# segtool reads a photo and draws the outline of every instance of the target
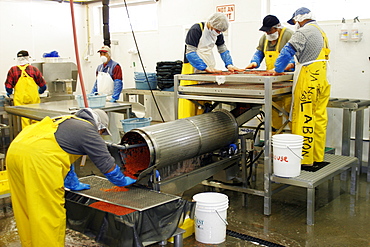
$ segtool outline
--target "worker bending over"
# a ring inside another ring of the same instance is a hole
[[[225,44],[223,32],[227,31],[230,23],[224,13],[215,13],[210,16],[207,22],[202,22],[194,24],[188,31],[185,42],[185,50],[184,61],[182,70],[182,74],[191,74],[203,71],[209,73],[219,73],[223,71],[215,69],[216,63],[212,50],[216,44],[219,54],[229,72],[242,71],[233,65],[233,62],[230,53]],[[178,118],[183,118],[193,116],[196,114],[196,107],[191,101],[184,99],[179,99],[179,114]],[[192,81],[186,81],[182,80],[179,85],[188,85],[195,84],[198,82]]]
[[[312,13],[309,9],[303,7],[296,10],[288,23],[296,26],[297,30],[281,51],[275,63],[275,72],[279,73],[284,71],[284,70],[295,54],[297,61],[295,71],[293,86],[293,108],[291,113],[292,123],[292,133],[304,136],[302,154],[303,158],[302,163],[303,166],[322,166],[328,164],[324,159],[326,136],[327,120],[327,112],[326,108],[329,100],[330,92],[330,85],[327,78],[327,69],[330,50],[329,51],[328,40],[325,33],[318,25],[314,19]]]
[[[6,156],[6,163],[8,171],[13,210],[22,246],[64,246],[65,242],[66,218],[64,191],[64,185],[71,190],[89,189],[89,185],[80,183],[71,164],[83,155],[88,155],[92,161],[107,178],[111,182],[117,186],[126,186],[136,181],[123,175],[100,135],[109,135],[108,124],[108,115],[100,109],[94,110],[85,108],[72,115],[58,117],[53,119],[46,117],[41,121],[31,125],[22,130],[11,143]]]

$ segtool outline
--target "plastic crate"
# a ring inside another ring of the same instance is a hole
[[[149,79],[149,86],[146,80],[135,80],[136,89],[147,90],[151,89],[153,90],[157,90],[157,81],[150,81]]]
[[[7,171],[0,171],[0,195],[11,193],[10,192],[8,180],[8,176]]]
[[[87,95],[86,95],[88,103],[88,107],[91,108],[100,108],[105,107],[106,103],[106,99],[107,95],[105,94],[99,95],[95,95],[89,94]],[[81,108],[85,108],[83,97],[82,95],[77,95],[76,98],[78,105]]]
[[[121,120],[122,125],[124,132],[127,132],[131,130],[132,129],[148,126],[149,126],[152,120],[152,118],[150,117],[148,118],[132,118]]]
[[[157,88],[157,77],[156,73],[146,73],[146,75],[142,72],[134,72],[135,76],[134,78],[135,78],[136,89],[146,90],[153,89],[151,90],[156,90]],[[148,78],[148,83],[147,81]],[[149,86],[148,84],[149,81]]]

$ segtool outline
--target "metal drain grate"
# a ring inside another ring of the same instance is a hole
[[[70,191],[73,193],[81,195],[101,201],[102,201],[117,205],[122,206],[140,211],[143,211],[165,203],[180,199],[180,197],[150,190],[136,187],[132,186],[128,187],[129,191],[111,192],[107,192],[103,190],[112,188],[114,185],[105,178],[97,176],[87,176],[89,177],[80,178],[80,181],[84,183],[90,184],[91,188],[89,190],[77,191]]]
[[[278,244],[274,243],[264,240],[250,236],[244,234],[238,233],[234,231],[228,230],[226,230],[227,235],[228,235],[235,238],[252,242],[257,243],[264,246],[273,247],[285,247],[285,246]]]

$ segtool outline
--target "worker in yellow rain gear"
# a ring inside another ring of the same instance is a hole
[[[22,105],[31,104],[35,104],[40,103],[40,98],[39,94],[43,94],[47,87],[42,74],[38,68],[29,64],[29,59],[30,57],[28,51],[22,50],[17,53],[17,57],[18,65],[10,68],[8,72],[7,77],[5,84],[5,88],[7,92],[8,98],[12,94],[14,88],[14,93],[13,102],[15,106]],[[35,122],[30,119],[26,118],[21,118],[22,128],[23,128],[29,125],[33,122]]]
[[[80,190],[89,189],[90,185],[79,182],[78,178],[71,164],[82,155],[88,155],[91,160],[107,178],[111,182],[117,186],[126,186],[135,182],[136,180],[124,176],[114,159],[109,152],[107,147],[100,135],[110,135],[108,128],[108,115],[100,109],[93,110],[86,108],[79,111],[74,115],[64,116],[52,119],[48,117],[37,123],[30,125],[21,131],[11,143],[7,153],[6,159],[13,210],[21,242],[23,247],[40,246],[50,246],[65,247],[66,218],[64,187],[73,190]]]
[[[324,159],[326,136],[326,130],[328,121],[326,108],[329,100],[330,92],[330,86],[327,74],[329,55],[330,51],[326,35],[313,18],[312,12],[308,9],[303,7],[296,10],[288,23],[296,26],[297,31],[293,35],[288,43],[285,45],[275,63],[275,70],[277,73],[282,72],[293,56],[295,55],[297,60],[293,84],[293,108],[291,112],[292,128],[292,133],[302,135],[304,139],[302,154],[303,159],[301,163],[303,168],[308,167],[316,167],[319,169],[328,164]]]

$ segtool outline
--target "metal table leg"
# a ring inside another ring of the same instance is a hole
[[[343,116],[342,143],[342,151],[341,155],[348,156],[350,156],[350,143],[351,125],[351,113],[350,109],[343,108]]]
[[[183,247],[183,234],[181,233],[182,234],[175,235],[174,238],[174,246],[177,247]]]
[[[307,188],[307,225],[313,225],[314,223],[314,219],[315,201],[315,189],[314,187],[312,188]]]
[[[362,163],[362,159],[363,141],[363,135],[364,129],[363,131],[364,125],[364,109],[356,111],[356,115],[355,132],[355,157],[357,157],[359,161],[358,167],[357,169],[357,173],[360,174],[361,170]]]
[[[352,166],[351,171],[351,179],[350,184],[351,182],[350,189],[350,193],[351,195],[355,195],[356,194],[357,186],[357,177],[356,166]]]

